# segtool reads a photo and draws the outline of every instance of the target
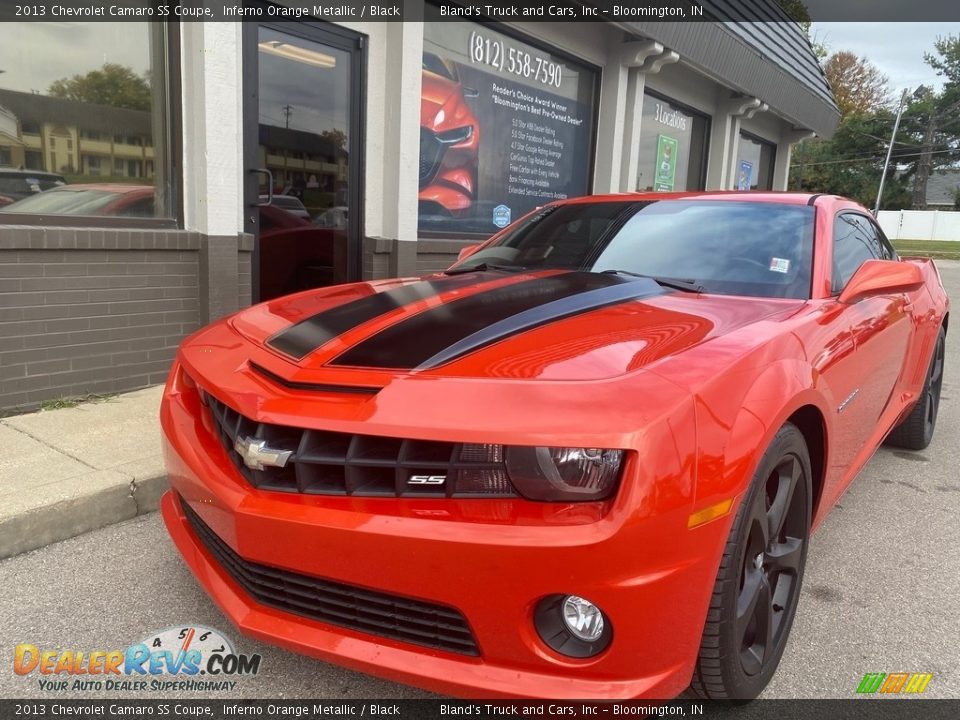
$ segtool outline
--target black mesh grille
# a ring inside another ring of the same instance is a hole
[[[421,188],[431,181],[439,168],[446,146],[438,140],[435,134],[426,128],[421,127],[420,132],[419,180]]]
[[[237,583],[259,603],[322,622],[392,639],[456,653],[475,656],[479,655],[478,647],[463,615],[455,609],[437,604],[405,598],[300,574],[247,561],[238,555],[206,525],[181,497],[180,503],[193,530],[203,544]]]
[[[502,446],[414,440],[311,430],[256,422],[245,417],[209,395],[205,395],[205,401],[211,411],[217,431],[227,455],[243,476],[258,489],[324,495],[403,497],[513,497],[517,495],[506,474]],[[242,448],[253,442],[263,441],[265,450],[289,453],[281,467],[265,465],[262,470],[249,467],[236,448],[238,439]]]

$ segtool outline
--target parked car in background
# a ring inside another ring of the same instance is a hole
[[[0,168],[0,208],[35,194],[66,184],[65,178],[58,174],[39,171],[10,168]]]
[[[89,216],[155,217],[155,187],[147,185],[104,183],[102,184],[76,184],[59,186],[23,199],[1,208],[0,212]]]
[[[811,535],[884,441],[910,450],[926,449],[935,431],[942,384],[949,303],[933,260],[898,257],[867,210],[846,199],[825,195],[742,192],[614,195],[566,200],[538,208],[436,275],[329,286],[255,305],[196,332],[180,346],[160,407],[170,491],[162,499],[163,520],[188,567],[226,615],[248,635],[332,662],[439,692],[470,697],[670,698],[689,688],[702,697],[747,699],[760,694],[778,668],[797,609]],[[869,573],[856,550],[840,573]]]
[[[268,200],[270,205],[284,211],[292,215],[297,218],[309,221],[311,217],[303,202],[295,196],[274,194],[272,197],[268,195],[260,195],[259,199],[261,203],[267,203]]]
[[[347,228],[348,222],[348,206],[334,206],[317,215],[313,220],[313,225],[317,227],[337,229],[343,229]]]

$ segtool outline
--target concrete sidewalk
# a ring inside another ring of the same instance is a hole
[[[157,509],[160,497],[167,484],[160,448],[159,406],[162,385],[100,401],[84,403],[72,408],[36,412],[0,420],[0,559],[33,549]]]

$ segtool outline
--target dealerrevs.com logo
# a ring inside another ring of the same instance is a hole
[[[24,677],[37,673],[40,690],[48,691],[198,691],[233,690],[237,683],[234,677],[251,676],[258,674],[261,658],[259,654],[238,654],[228,638],[213,628],[187,625],[148,634],[144,639],[123,649],[105,650],[50,649],[27,643],[17,644],[14,656],[14,672]]]
[[[866,673],[855,691],[859,694],[922,694],[933,677],[932,673],[915,673],[900,672],[896,673]]]

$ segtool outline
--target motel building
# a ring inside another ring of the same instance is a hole
[[[124,391],[163,382],[179,341],[198,327],[248,305],[291,292],[356,280],[425,274],[449,266],[462,248],[485,239],[523,214],[554,199],[593,193],[648,191],[786,189],[792,146],[806,138],[831,135],[840,114],[804,32],[770,0],[731,0],[730,5],[760,6],[767,23],[670,22],[624,17],[598,22],[442,17],[439,6],[406,2],[405,12],[422,12],[423,21],[362,21],[348,17],[290,19],[285,5],[245,3],[243,22],[107,21],[18,22],[3,27],[0,61],[0,410],[35,407],[48,398]]]

